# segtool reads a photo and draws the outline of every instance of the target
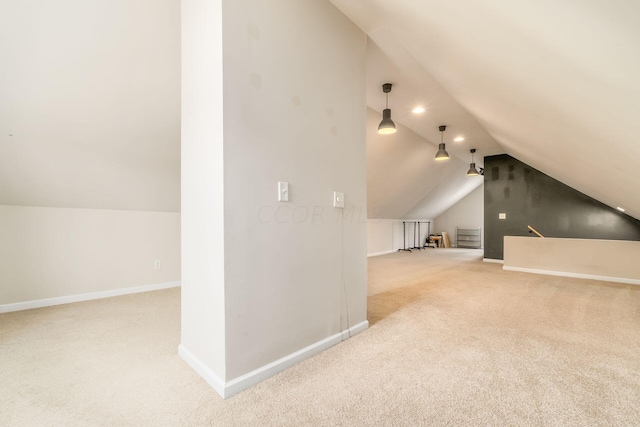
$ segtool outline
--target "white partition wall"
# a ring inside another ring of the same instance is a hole
[[[640,242],[634,241],[557,238],[543,238],[504,236],[504,269],[508,270],[612,281],[625,283],[640,284]]]
[[[181,337],[180,354],[222,395],[226,376],[225,333],[225,285],[223,143],[222,0],[184,0],[182,4],[182,138],[181,142],[182,258],[182,279],[186,286],[182,288],[181,311]]]
[[[262,1],[252,0],[215,1],[187,0],[183,2],[183,205],[183,315],[181,355],[224,396],[231,395],[345,338],[347,329],[354,333],[366,328],[366,262],[365,73],[366,35],[328,2],[289,0]],[[279,182],[289,182],[288,202],[279,202],[277,187]],[[345,193],[345,209],[333,208],[333,191]]]

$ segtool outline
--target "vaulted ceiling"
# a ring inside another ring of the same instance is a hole
[[[640,79],[636,78],[640,65],[640,3],[626,0],[536,1],[330,0],[369,36],[367,96],[368,108],[368,210],[371,217],[435,217],[480,184],[481,179],[463,176],[470,159],[469,148],[478,148],[477,163],[482,164],[482,156],[505,152],[563,182],[611,206],[623,206],[630,215],[640,219],[640,144],[636,142],[640,129]],[[0,203],[35,205],[144,210],[179,210],[180,66],[180,2],[150,0],[95,2],[61,1],[0,2],[0,50],[2,61],[0,92]],[[400,131],[382,138],[374,131],[384,105],[381,83],[394,83],[389,102]],[[446,124],[445,140],[452,160],[444,166],[431,160],[440,139],[439,124]],[[419,104],[427,109],[421,116],[410,112]],[[455,136],[464,136],[464,142],[452,142]]]
[[[613,207],[623,206],[632,217],[640,218],[640,144],[636,140],[640,132],[640,122],[636,117],[640,108],[640,28],[637,24],[640,3],[623,0],[551,1],[451,0],[446,2],[430,0],[330,0],[368,35],[371,41],[367,105],[378,113],[385,107],[380,85],[388,81],[395,84],[389,100],[394,120],[431,144],[439,143],[437,124],[446,124],[449,137],[462,135],[467,139],[458,145],[448,140],[447,149],[459,158],[469,162],[468,148],[478,147],[480,156],[505,152],[580,191]],[[369,182],[385,182],[376,175],[398,167],[398,158],[389,155],[386,164],[369,171]],[[386,202],[376,195],[376,204],[390,209],[382,215],[409,215],[416,207],[392,211],[391,194]],[[428,110],[419,117],[411,114],[410,109],[422,103]],[[430,192],[425,182],[423,202],[430,203]],[[424,168],[441,167],[425,159]],[[403,132],[388,137],[391,145]]]

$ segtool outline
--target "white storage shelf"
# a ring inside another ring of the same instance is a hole
[[[478,249],[481,248],[481,228],[476,228],[472,229],[456,227],[456,243],[458,248],[474,248]]]

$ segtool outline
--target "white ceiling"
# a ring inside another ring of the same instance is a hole
[[[60,0],[53,1],[0,1],[0,195],[0,204],[136,210],[180,211],[180,1],[135,0],[92,1]]]
[[[470,146],[481,148],[481,155],[493,154],[501,150],[584,193],[613,207],[622,205],[632,217],[640,218],[640,144],[636,141],[640,134],[640,121],[636,117],[640,109],[640,28],[637,24],[640,2],[622,1],[572,0],[561,2],[547,0],[529,1],[478,0],[473,2],[458,0],[441,1],[427,0],[330,0],[367,33],[377,48],[391,61],[391,65],[370,68],[368,103],[372,109],[382,110],[384,102],[379,83],[399,81],[389,99],[394,120],[431,142],[437,142],[437,124],[448,124],[452,137],[460,133],[468,137],[462,150],[448,143],[447,149],[461,157]],[[416,119],[407,112],[417,103],[426,103],[428,110],[424,118]],[[456,101],[457,107],[447,102],[448,97]]]

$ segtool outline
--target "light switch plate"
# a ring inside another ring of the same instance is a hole
[[[506,219],[506,213],[499,213],[499,219]]]
[[[289,200],[289,186],[288,182],[278,182],[278,201],[283,202],[288,202]]]
[[[345,200],[344,193],[340,192],[334,191],[333,202],[333,206],[337,208],[344,208],[344,202]]]

